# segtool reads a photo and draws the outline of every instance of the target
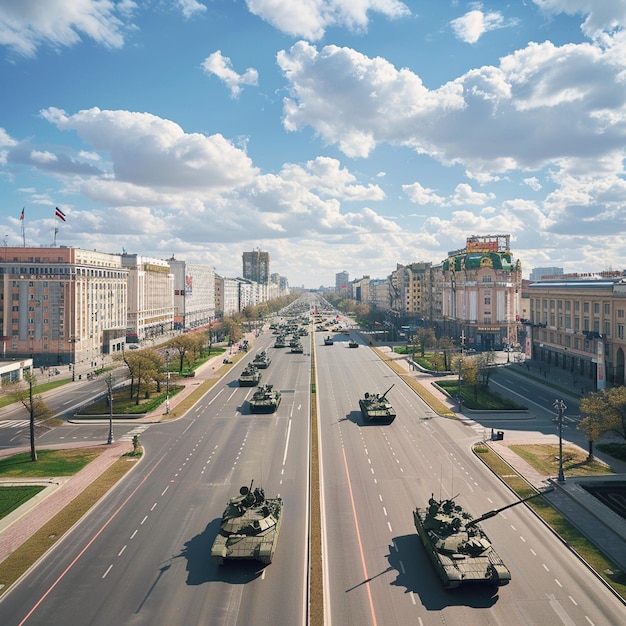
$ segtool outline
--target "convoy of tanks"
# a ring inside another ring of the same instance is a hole
[[[479,524],[505,509],[530,499],[519,500],[503,508],[489,512],[475,519],[452,499],[437,500],[431,497],[426,508],[417,508],[413,510],[414,525],[426,552],[445,589],[452,589],[469,582],[500,586],[508,584],[512,575]],[[264,564],[270,564],[275,552],[282,519],[283,503],[280,497],[266,499],[263,489],[257,487],[253,490],[252,485],[241,487],[239,495],[229,500],[223,513],[219,532],[210,551],[215,563],[222,564],[228,560],[257,560]],[[382,394],[366,392],[359,402],[362,418],[366,424],[390,424],[396,419],[396,412],[386,397],[393,385]],[[251,413],[272,413],[277,410],[282,396],[270,383],[257,388],[249,402]],[[279,348],[289,345],[292,352],[303,352],[301,338],[307,331],[292,324],[271,324],[271,328],[277,336],[274,347]],[[260,351],[243,371],[238,380],[240,386],[256,386],[261,379],[259,368],[267,368],[271,361],[266,351]],[[333,345],[333,337],[329,334],[324,340],[325,345]],[[354,349],[360,345],[352,338],[347,346]]]

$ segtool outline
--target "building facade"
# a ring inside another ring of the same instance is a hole
[[[270,257],[269,252],[258,250],[254,250],[249,252],[243,252],[242,258],[243,264],[243,278],[258,283],[267,285],[270,280]]]
[[[174,329],[186,331],[209,325],[211,321],[215,319],[216,298],[215,293],[216,284],[215,271],[212,267],[190,263],[172,258],[167,261],[174,278]]]
[[[119,255],[66,247],[36,248],[5,248],[1,264],[0,306],[1,310],[0,329],[7,358],[16,359],[31,357],[35,367],[82,363],[95,367],[101,363],[104,355],[121,350],[125,341],[126,326],[128,270],[123,267]]]
[[[147,257],[141,255],[124,253],[121,257],[123,265],[128,271],[127,341],[132,342],[161,336],[173,330],[174,310],[174,276],[171,271],[168,261]]]
[[[443,333],[460,342],[462,346],[485,350],[500,349],[503,345],[517,342],[517,325],[519,318],[519,303],[522,275],[520,262],[513,259],[510,249],[510,235],[505,235],[468,236],[465,248],[450,253],[442,265],[443,282],[442,287],[442,297]]]

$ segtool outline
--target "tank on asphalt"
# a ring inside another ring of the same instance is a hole
[[[283,502],[281,498],[266,498],[262,488],[252,489],[253,480],[249,487],[241,486],[239,495],[229,500],[223,513],[219,531],[211,550],[211,557],[219,566],[228,560],[257,560],[265,564],[270,564],[275,552],[282,519]]]
[[[376,393],[373,394],[368,392],[365,393],[363,398],[359,399],[359,404],[363,418],[368,423],[380,423],[389,424],[393,422],[396,416],[396,413],[392,406],[386,398],[387,393],[395,386],[393,384],[382,396]]]
[[[272,361],[264,349],[256,354],[253,360],[253,365],[260,369],[266,369]]]
[[[281,393],[273,388],[272,384],[267,384],[257,388],[249,402],[251,412],[256,413],[271,413],[277,410],[281,400]]]
[[[248,364],[244,370],[243,370],[238,379],[239,386],[244,387],[250,387],[257,386],[261,378],[261,374],[258,370],[256,366],[252,364]]]

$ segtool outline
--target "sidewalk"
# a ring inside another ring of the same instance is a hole
[[[8,478],[0,480],[0,486],[23,484],[46,484],[46,488],[8,516],[0,520],[0,563],[5,559],[66,506],[124,454],[132,449],[131,442],[116,442],[110,445],[99,442],[83,442],[76,444],[61,444],[54,446],[46,446],[46,449],[66,449],[72,447],[103,447],[103,452],[74,476],[39,480],[35,479],[20,480]],[[30,451],[30,447],[1,450],[0,456],[8,456],[19,452]]]

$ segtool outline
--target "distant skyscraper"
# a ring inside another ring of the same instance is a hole
[[[243,278],[258,283],[268,285],[270,280],[270,259],[269,252],[265,252],[257,249],[249,252],[243,252],[242,258],[243,262]]]
[[[347,271],[343,271],[336,274],[336,281],[335,290],[337,294],[344,295],[348,295],[348,291],[349,275]]]

